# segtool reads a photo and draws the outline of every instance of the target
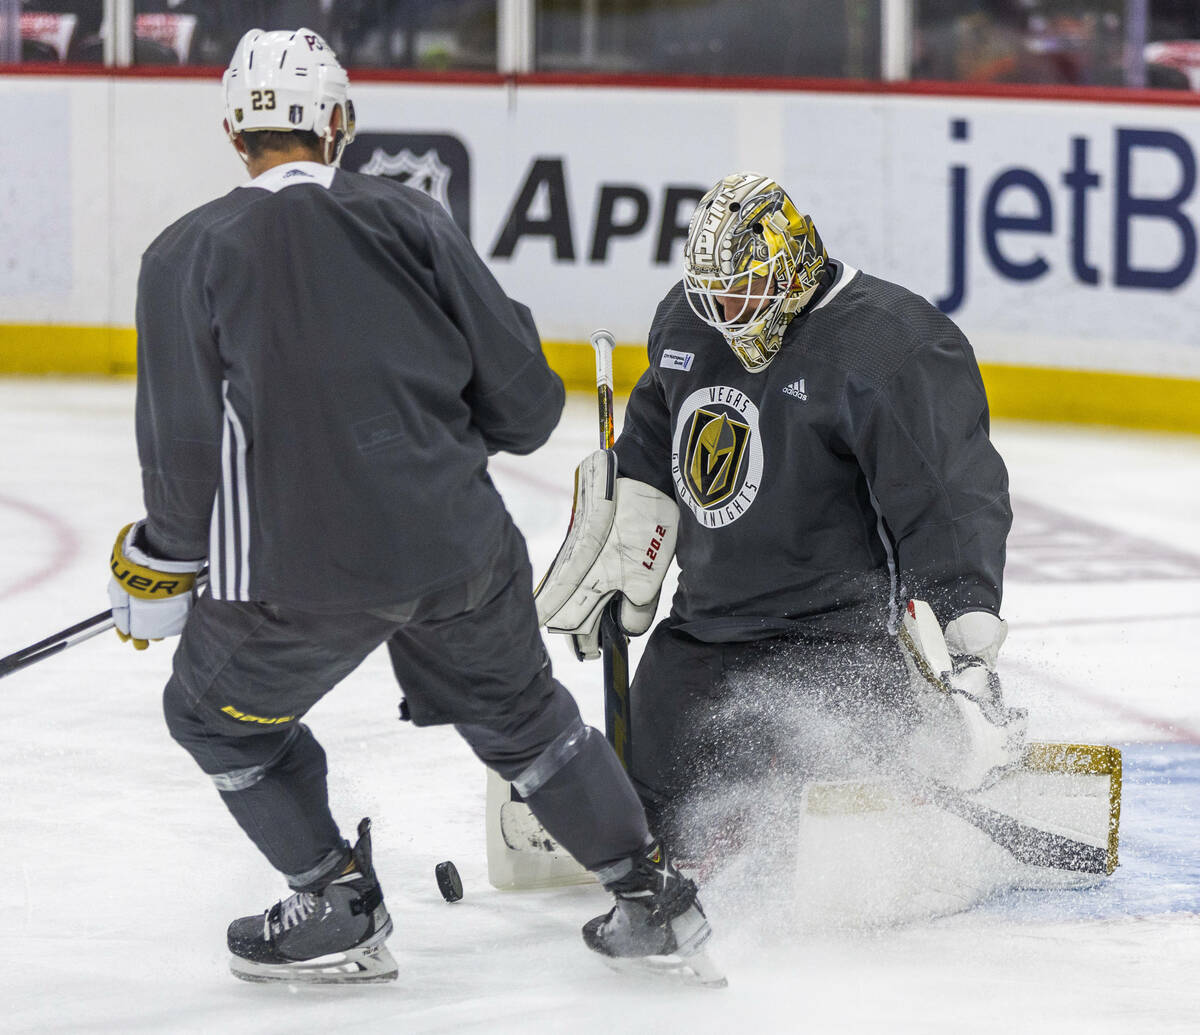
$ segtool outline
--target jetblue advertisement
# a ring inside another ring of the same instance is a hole
[[[983,361],[1200,377],[1200,286],[1197,271],[1196,155],[1200,144],[1200,108],[1030,100],[522,87],[514,103],[485,124],[463,112],[445,112],[441,122],[415,121],[415,109],[376,86],[360,106],[364,116],[397,132],[443,132],[456,136],[469,159],[469,174],[473,200],[471,238],[512,293],[529,301],[548,340],[583,341],[594,326],[609,325],[625,343],[643,340],[656,303],[679,275],[683,238],[697,198],[727,172],[751,168],[775,176],[814,218],[831,254],[923,293],[968,330]],[[351,149],[348,168],[373,157]]]
[[[1200,105],[1170,105],[886,94],[484,84],[448,85],[373,82],[354,85],[360,137],[345,151],[344,168],[397,179],[438,199],[513,295],[531,306],[545,341],[585,343],[595,326],[609,326],[621,344],[643,343],[657,303],[678,277],[688,220],[702,191],[728,172],[751,169],[774,176],[813,218],[831,254],[926,295],[967,330],[983,362],[1200,378],[1200,279],[1197,250]],[[0,232],[0,324],[132,326],[139,255],[156,234],[189,209],[245,182],[245,172],[221,131],[221,88],[202,80],[6,77],[0,83],[10,110],[43,110],[55,132],[27,137],[6,164],[8,201]],[[146,151],[136,142],[151,131],[163,145]]]

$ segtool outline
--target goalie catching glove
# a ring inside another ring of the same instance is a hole
[[[109,589],[113,620],[119,637],[124,641],[131,641],[136,650],[145,650],[149,641],[179,634],[182,630],[194,600],[196,575],[204,566],[204,560],[182,561],[156,558],[150,554],[144,530],[145,521],[127,525],[119,532],[112,551],[110,567],[112,574]]]
[[[1006,622],[986,611],[967,612],[948,623],[944,634],[930,607],[922,601],[910,600],[902,617],[900,636],[906,665],[923,719],[912,740],[915,761],[923,774],[967,791],[987,786],[1021,759],[1026,741],[1027,712],[1004,706],[996,668],[999,651],[1007,635]]]
[[[618,476],[616,456],[611,450],[598,450],[585,458],[576,471],[573,509],[568,533],[551,567],[538,586],[535,595],[539,623],[552,632],[570,635],[579,659],[599,656],[599,624],[605,608],[614,597],[620,597],[615,617],[626,636],[644,633],[654,619],[662,583],[675,551],[679,512],[674,500],[646,483]]]

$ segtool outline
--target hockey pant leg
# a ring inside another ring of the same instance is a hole
[[[431,595],[411,610],[410,618],[387,641],[396,676],[407,697],[412,719],[418,726],[451,721],[481,760],[515,786],[550,834],[582,864],[608,881],[608,867],[629,867],[629,859],[650,841],[643,809],[610,745],[601,733],[585,725],[569,692],[555,678],[538,626],[532,591],[533,579],[523,539],[510,525],[497,543],[491,567],[459,587]]]
[[[190,708],[177,676],[172,677],[164,693],[164,709],[170,733],[212,780],[230,813],[255,845],[296,891],[305,889],[335,868],[349,850],[332,816],[328,803],[326,755],[308,728],[300,722],[282,729],[232,736],[210,729],[194,708]]]
[[[499,725],[460,724],[456,727],[482,761],[510,781],[548,832],[603,883],[619,878],[629,869],[631,857],[642,851],[652,839],[641,804],[612,747],[600,732],[582,722],[575,700],[558,681],[543,673],[551,688],[538,707],[518,712]]]
[[[390,633],[392,624],[369,615],[311,615],[265,605],[219,601],[203,596],[192,611],[176,654],[173,675],[164,691],[164,713],[170,733],[212,779],[226,806],[251,840],[296,891],[319,887],[349,852],[328,806],[326,754],[300,718]]]

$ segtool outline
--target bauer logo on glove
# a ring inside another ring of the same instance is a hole
[[[197,573],[203,568],[204,560],[184,561],[155,558],[149,552],[144,533],[144,520],[126,526],[119,532],[111,554],[109,594],[116,631],[123,641],[132,641],[135,649],[144,650],[150,641],[181,633],[194,599]]]

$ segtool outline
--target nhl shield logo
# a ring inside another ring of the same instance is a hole
[[[465,233],[470,234],[470,168],[467,150],[461,140],[448,134],[360,133],[349,146],[343,164],[347,167],[366,174],[389,177],[423,192],[443,206]]]
[[[451,174],[449,167],[442,162],[436,150],[431,149],[418,156],[407,148],[394,155],[386,153],[382,148],[377,148],[367,163],[360,167],[359,171],[372,175],[383,175],[398,179],[430,196],[449,212],[450,208],[448,190]]]

